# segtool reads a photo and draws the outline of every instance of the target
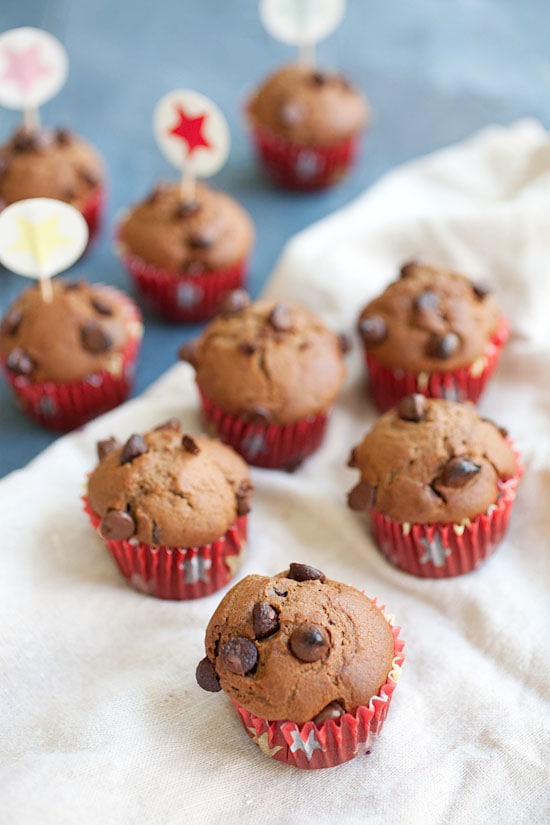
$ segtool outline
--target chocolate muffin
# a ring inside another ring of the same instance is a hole
[[[111,287],[82,281],[70,282],[58,279],[52,282],[52,301],[44,301],[38,284],[26,289],[7,310],[0,325],[0,360],[10,384],[29,415],[42,423],[55,429],[70,429],[115,406],[126,397],[130,389],[143,328],[137,307],[127,296]]]
[[[383,415],[352,453],[349,465],[360,470],[361,479],[348,495],[349,506],[356,511],[370,513],[375,537],[382,551],[397,565],[418,575],[454,575],[474,569],[492,552],[504,534],[521,471],[518,460],[505,431],[490,420],[480,417],[473,405],[427,398],[419,394],[403,398],[398,406]]]
[[[250,462],[264,466],[282,466],[299,461],[316,449],[322,438],[327,415],[341,387],[345,374],[342,337],[328,330],[313,313],[296,305],[263,300],[252,303],[245,292],[237,291],[228,296],[220,314],[206,328],[196,341],[183,347],[179,355],[194,366],[206,416],[220,435]]]
[[[508,327],[495,301],[486,289],[473,283],[467,277],[450,270],[425,264],[409,263],[402,267],[400,279],[390,284],[382,294],[367,304],[359,316],[358,329],[364,345],[372,396],[381,409],[387,409],[405,395],[417,392],[433,397],[476,401],[497,363],[508,334]]]
[[[193,202],[182,202],[179,184],[160,183],[145,200],[129,210],[118,228],[118,245],[120,254],[138,289],[158,313],[169,320],[201,320],[214,314],[225,294],[243,283],[247,262],[254,240],[254,229],[250,216],[235,200],[225,193],[214,190],[203,184],[197,184]]]
[[[123,573],[137,588],[163,598],[192,598],[213,592],[226,584],[234,574],[242,559],[252,486],[246,464],[233,450],[216,440],[182,432],[179,421],[173,419],[143,435],[134,434],[123,444],[112,438],[98,443],[99,463],[88,478],[86,506],[88,514]]]
[[[299,64],[292,64],[280,68],[267,78],[249,100],[247,108],[248,121],[261,159],[274,180],[284,186],[295,188],[319,188],[336,182],[346,173],[355,155],[357,139],[366,126],[369,118],[369,109],[365,98],[339,73],[325,71]]]
[[[310,743],[309,761],[313,755],[312,743],[317,742],[321,764],[299,766],[322,767],[352,758],[356,743],[344,753],[326,742],[339,730],[342,741],[357,721],[358,710],[372,708],[367,726],[374,722],[372,700],[387,685],[402,647],[382,611],[361,592],[352,587],[327,579],[322,572],[308,565],[292,563],[288,570],[271,577],[251,575],[238,582],[223,599],[208,624],[205,643],[206,657],[198,666],[196,676],[200,686],[209,691],[224,690],[236,705],[248,731],[260,745],[262,739],[255,726],[265,720],[271,754],[276,758],[295,763],[293,754],[299,750],[307,756],[308,748],[286,748],[279,744],[285,726],[298,734],[299,728],[309,723],[300,741]],[[394,684],[397,677],[395,672],[390,679]],[[317,736],[324,727],[326,736]]]
[[[99,218],[105,175],[103,163],[96,149],[83,139],[67,129],[50,130],[43,127],[39,132],[31,134],[19,128],[0,149],[0,203],[4,206],[23,199],[39,197],[52,198],[66,202],[78,209],[87,220],[91,235],[96,230]]]

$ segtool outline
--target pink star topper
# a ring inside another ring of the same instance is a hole
[[[7,63],[4,73],[0,77],[0,81],[11,81],[18,85],[25,95],[29,92],[37,79],[45,75],[49,75],[51,71],[51,67],[41,62],[41,47],[40,43],[36,43],[24,49],[16,50],[7,44],[4,48],[4,53]]]
[[[0,33],[0,104],[10,108],[28,111],[36,108],[56,94],[64,84],[67,76],[67,58],[65,50],[59,41],[46,31],[30,27],[23,27]]]
[[[203,147],[209,149],[213,147],[204,136],[203,130],[207,116],[207,113],[194,117],[187,115],[182,106],[176,103],[175,107],[179,120],[170,130],[168,134],[182,138],[187,144],[187,152],[190,157],[195,149]]]

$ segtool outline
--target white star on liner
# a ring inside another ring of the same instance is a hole
[[[420,559],[420,563],[432,562],[437,567],[442,567],[445,565],[447,557],[452,553],[451,548],[445,547],[439,535],[435,535],[435,539],[431,542],[425,538],[419,539],[426,551],[424,555]]]
[[[291,731],[290,734],[293,740],[290,750],[292,752],[296,752],[300,750],[304,752],[309,762],[310,761],[315,750],[318,749],[324,752],[325,750],[316,738],[314,730],[311,730],[306,741],[301,738],[299,731]]]
[[[442,387],[442,397],[447,400],[456,401],[463,401],[463,394],[459,390],[456,385],[452,384],[452,385]]]
[[[265,437],[262,433],[251,433],[242,440],[241,444],[241,448],[247,457],[251,459],[264,452],[268,452]]]
[[[188,308],[194,306],[202,297],[202,291],[197,287],[190,284],[180,284],[177,288],[177,303],[180,308]]]
[[[258,745],[262,751],[262,752],[271,757],[274,757],[276,753],[282,749],[282,747],[275,745],[272,749],[269,745],[269,735],[267,731],[259,735],[256,731],[254,727],[249,727],[247,728],[251,735],[252,741]]]
[[[180,568],[184,570],[184,578],[185,584],[195,584],[197,581],[208,582],[209,578],[208,572],[211,566],[211,560],[200,556],[194,556],[185,559],[181,565],[180,563]]]
[[[317,157],[309,151],[301,151],[298,156],[295,163],[295,170],[296,174],[305,179],[312,177],[319,172],[319,162]]]

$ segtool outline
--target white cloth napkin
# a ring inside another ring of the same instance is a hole
[[[322,449],[294,475],[256,469],[249,553],[242,572],[272,574],[294,561],[310,562],[334,578],[357,585],[386,604],[403,628],[407,657],[384,730],[371,753],[330,771],[299,771],[270,760],[249,740],[225,695],[203,693],[194,682],[194,667],[203,654],[204,628],[222,593],[195,602],[169,603],[143,596],[127,586],[81,511],[79,499],[86,473],[95,465],[94,441],[113,434],[123,438],[176,414],[192,432],[201,428],[192,369],[180,363],[141,397],[56,443],[25,468],[0,482],[0,820],[10,825],[236,823],[540,823],[548,821],[548,570],[550,467],[550,285],[548,249],[550,234],[550,140],[533,121],[487,130],[465,143],[396,170],[349,207],[296,236],[287,247],[267,292],[273,296],[304,302],[339,330],[351,330],[360,306],[395,276],[398,265],[413,256],[456,267],[492,287],[512,322],[513,337],[480,408],[510,430],[527,465],[507,537],[495,556],[475,574],[448,581],[419,580],[395,570],[381,557],[344,499],[357,474],[344,466],[351,446],[358,442],[377,415],[365,395],[359,353],[350,358],[349,376]]]

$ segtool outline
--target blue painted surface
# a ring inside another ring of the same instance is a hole
[[[212,97],[222,108],[230,124],[233,142],[229,162],[211,182],[232,194],[251,212],[258,229],[251,274],[251,292],[258,294],[287,238],[297,231],[344,205],[394,165],[451,143],[492,122],[508,123],[522,116],[533,116],[550,126],[550,65],[547,42],[550,20],[548,0],[351,0],[343,26],[318,48],[319,64],[341,68],[368,94],[375,115],[362,156],[352,177],[328,193],[301,195],[271,189],[256,167],[242,127],[241,109],[248,90],[272,68],[293,58],[294,50],[270,38],[259,23],[256,0],[77,0],[73,1],[3,0],[0,6],[0,30],[23,25],[44,26],[61,39],[70,53],[70,78],[61,93],[41,110],[44,123],[70,126],[97,144],[107,160],[110,178],[110,197],[106,225],[100,240],[87,257],[74,268],[75,275],[128,288],[126,277],[112,251],[111,231],[117,210],[140,199],[159,177],[174,177],[174,171],[155,148],[150,117],[158,97],[176,87],[192,87]],[[22,466],[56,437],[21,416],[3,381],[0,386],[0,475]],[[198,329],[169,326],[146,314],[146,332],[134,392],[139,393],[173,363],[179,344]],[[25,285],[22,278],[2,272],[0,276],[0,312]],[[17,122],[17,114],[0,109],[0,140],[4,140]]]

